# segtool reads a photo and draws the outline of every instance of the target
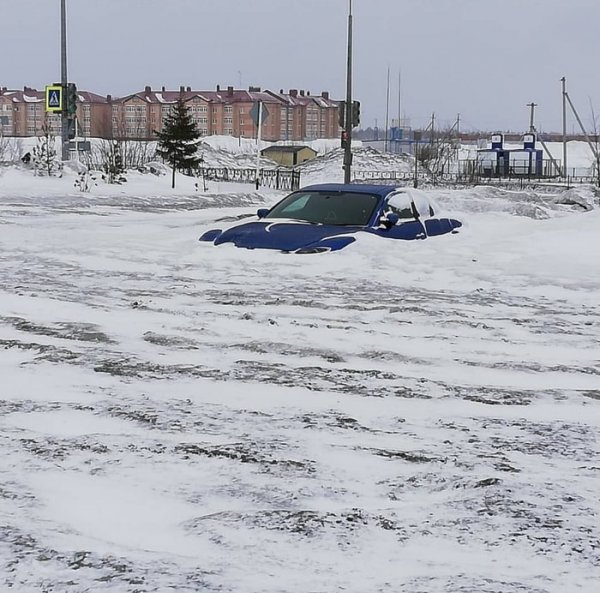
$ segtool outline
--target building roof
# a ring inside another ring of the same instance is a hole
[[[302,90],[290,89],[288,93],[284,93],[282,89],[277,93],[271,91],[267,91],[268,93],[277,98],[289,106],[307,106],[315,104],[323,108],[337,108],[340,103],[329,98],[329,92],[322,92],[321,95],[311,95],[310,92]]]
[[[0,95],[9,99],[15,103],[39,103],[45,101],[45,93],[29,87],[24,87],[23,90],[15,90],[3,88],[0,91]]]
[[[135,98],[137,98],[149,103],[160,104],[173,104],[182,96],[185,103],[195,98],[199,98],[207,102],[222,104],[243,103],[255,103],[259,101],[268,104],[282,104],[281,100],[271,94],[267,91],[262,91],[256,87],[251,87],[250,90],[237,90],[232,87],[228,87],[224,90],[219,87],[213,91],[195,91],[188,87],[183,87],[178,90],[166,90],[164,87],[160,90],[153,90],[147,86],[144,91],[137,92],[115,100],[118,102],[127,102]]]
[[[105,96],[101,95],[88,91],[78,91],[78,97],[81,102],[88,103],[108,103],[111,96]]]
[[[307,149],[317,154],[315,150],[307,146],[301,145],[292,146],[288,145],[273,145],[261,150],[261,154],[270,153],[296,153],[302,150]]]
[[[11,90],[4,88],[0,88],[0,96],[9,98],[16,103],[41,103],[45,102],[45,90],[39,90],[25,86],[23,90]],[[78,98],[81,103],[108,103],[108,98],[89,91],[78,91]]]

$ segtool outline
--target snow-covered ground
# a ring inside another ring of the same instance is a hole
[[[368,236],[337,253],[304,256],[212,246],[196,240],[203,231],[278,200],[282,193],[212,182],[205,195],[181,175],[174,191],[167,176],[130,174],[124,186],[96,185],[87,194],[75,191],[71,172],[60,179],[33,178],[28,170],[4,169],[0,179],[0,590],[22,593],[312,592],[499,593],[596,593],[600,579],[600,360],[600,209],[596,192],[589,186],[553,195],[488,188],[427,190],[442,208],[466,222],[460,233],[411,243]],[[337,163],[310,180],[339,179]]]

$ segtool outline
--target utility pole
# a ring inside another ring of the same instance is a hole
[[[567,124],[566,85],[566,78],[563,76],[561,80],[562,84],[562,99],[563,121],[563,176],[566,180],[567,176]]]
[[[387,74],[386,101],[386,116],[385,135],[384,152],[388,152],[389,142],[389,111],[390,89],[390,69],[388,65]]]
[[[418,147],[421,140],[422,136],[420,131],[413,131],[414,151],[414,177],[413,184],[414,188],[418,188],[418,154],[419,152]]]
[[[401,109],[402,105],[401,96],[401,91],[402,83],[401,70],[399,70],[398,77],[398,129],[402,128],[401,119]]]
[[[565,96],[568,103],[575,117],[593,155],[595,159],[598,159],[598,152],[588,135],[586,130],[580,117],[568,93],[569,92],[565,92]]]
[[[353,124],[352,78],[352,0],[349,0],[348,16],[347,53],[347,67],[346,78],[347,86],[346,90],[345,117],[345,129],[346,141],[343,164],[344,170],[344,183],[351,183],[351,176],[352,156],[351,143]]]
[[[456,151],[455,156],[457,163],[458,164],[460,153],[460,143],[461,145],[460,138],[460,127],[461,117],[459,112],[457,116],[455,127],[456,127]]]
[[[256,170],[256,174],[255,185],[257,191],[260,186],[260,167],[261,145],[262,114],[263,108],[263,103],[259,100],[257,104],[258,105],[257,122],[257,147]]]
[[[69,150],[68,146],[69,142],[69,116],[67,106],[67,87],[68,83],[67,64],[67,42],[66,19],[66,0],[61,0],[61,75],[62,97],[61,128],[62,161],[69,161]]]
[[[530,103],[526,105],[531,108],[530,109],[530,118],[529,133],[533,133],[535,128],[534,123],[534,114],[535,108],[537,104],[533,102]]]
[[[435,113],[432,113],[430,127],[430,145],[433,145],[434,141],[434,133],[435,117]]]

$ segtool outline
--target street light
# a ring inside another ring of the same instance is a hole
[[[346,140],[344,154],[344,183],[350,183],[351,179],[351,171],[352,159],[351,142],[353,122],[352,82],[352,0],[349,0],[348,17],[348,35],[347,58],[347,78],[346,99],[344,108],[345,110],[345,134]]]

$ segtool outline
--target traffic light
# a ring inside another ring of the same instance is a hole
[[[76,136],[76,130],[77,132],[76,123],[76,119],[74,118],[70,118],[67,120],[68,126],[68,139],[70,140],[74,140]]]
[[[74,118],[76,114],[78,98],[76,85],[73,83],[68,83],[66,93],[66,107],[69,118]]]
[[[348,143],[348,136],[346,131],[345,130],[341,132],[341,147],[345,149]]]
[[[359,126],[360,122],[360,102],[358,101],[353,101],[352,108],[352,123],[353,127],[355,127]]]
[[[67,83],[66,88],[65,96],[63,100],[64,102],[64,108],[67,116],[68,124],[68,138],[72,141],[76,136],[76,118],[78,98],[76,85],[73,83]]]
[[[339,127],[341,128],[345,128],[346,101],[339,101],[338,104],[338,119]]]

